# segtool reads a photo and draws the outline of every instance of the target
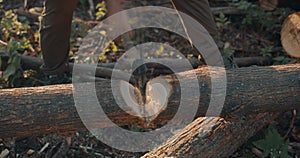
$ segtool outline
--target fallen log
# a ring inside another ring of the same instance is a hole
[[[114,70],[108,66],[104,67],[100,65],[96,67],[95,66],[91,66],[87,64],[79,64],[69,63],[68,71],[71,72],[72,72],[75,65],[77,70],[81,70],[84,74],[81,75],[86,76],[90,76],[91,79],[92,77],[93,76],[103,78],[111,78],[113,72],[113,70],[115,74],[117,74],[118,79],[122,79],[125,80],[128,78],[130,78],[130,82],[132,83],[136,83],[135,82],[134,76],[127,73],[123,71],[118,70]],[[35,70],[39,70],[41,65],[43,63],[41,59],[34,57],[23,55],[21,55],[21,65],[24,71],[25,70],[31,69]],[[94,76],[93,74],[94,72]]]
[[[24,16],[28,18],[33,20],[38,21],[40,16],[41,16],[41,14],[36,12],[30,11],[28,11],[21,7],[21,8],[16,9],[14,10],[16,14],[20,16]]]
[[[173,74],[174,72],[167,68],[163,65],[159,64],[156,63],[158,62],[163,63],[170,66],[171,65],[173,69],[175,69],[178,71],[183,71],[190,68],[191,67],[188,67],[184,64],[182,64],[183,59],[176,59],[169,58],[165,59],[159,59],[155,60],[151,59],[147,59],[143,60],[147,63],[148,73],[149,77],[158,76],[164,74]],[[131,78],[131,83],[135,83],[134,77],[136,76],[130,76],[129,74],[122,70],[122,71],[115,69],[114,68],[116,64],[117,63],[99,63],[96,68],[95,75],[96,77],[107,78],[111,78],[113,71],[119,75],[117,75],[118,79],[122,79]],[[35,70],[39,70],[42,64],[43,63],[41,59],[34,57],[24,55],[20,55],[21,59],[21,65],[23,70],[27,70],[30,69]],[[77,65],[77,69],[83,70],[82,71],[82,72],[89,73],[89,77],[93,73],[94,67],[88,65],[80,64],[82,65]],[[192,68],[196,68],[199,66],[204,65],[204,63],[194,58],[190,58],[192,59],[188,59],[190,63]],[[118,64],[122,64],[122,66],[128,68],[132,67],[132,63],[134,63],[134,60],[129,59],[127,60],[122,60],[123,62]],[[68,71],[72,72],[75,64],[73,63],[69,63],[69,67]],[[5,65],[5,61],[3,61],[3,65]],[[2,66],[2,67],[6,67],[7,66]],[[1,68],[1,64],[0,67]]]
[[[246,67],[255,65],[260,66],[264,66],[271,65],[272,59],[269,57],[243,57],[239,58],[233,58],[233,59],[235,63],[238,67]]]
[[[144,155],[143,158],[160,157],[199,157],[203,158],[220,157],[229,157],[243,144],[263,127],[268,124],[273,120],[279,115],[278,113],[274,114],[261,113],[256,115],[246,117],[242,119],[235,121],[227,121],[222,118],[217,118],[213,117],[209,118],[203,117],[198,118],[186,127],[170,138],[162,145]]]
[[[291,8],[295,10],[299,10],[300,8],[300,3],[299,1],[291,0],[259,0],[260,7],[266,10],[271,11],[277,9],[275,8],[283,7],[287,7]]]
[[[279,3],[279,0],[259,0],[260,7],[266,10],[271,11],[277,8]]]
[[[157,62],[163,63],[166,65],[172,65],[172,68],[176,68],[177,71],[184,70],[188,68],[185,64],[182,64],[182,59],[176,59],[168,58],[166,59],[160,59],[156,60],[150,59],[145,59],[145,62],[147,62],[147,67],[152,75],[157,76],[160,74],[173,74],[173,72],[168,69],[164,66],[156,63]],[[236,63],[238,67],[246,67],[254,65],[262,66],[266,66],[271,64],[271,59],[268,57],[244,57],[240,58],[234,58],[234,62]],[[21,65],[24,71],[30,69],[35,70],[39,70],[41,65],[42,65],[42,60],[38,58],[24,55],[21,55]],[[100,75],[100,71],[96,71],[96,76],[100,76],[109,78],[111,77],[112,69],[115,67],[116,63],[100,63],[97,65],[101,70],[101,68],[109,70],[110,68],[110,71],[105,73],[105,74]],[[204,64],[203,62],[198,60],[199,59],[192,58],[188,59],[191,65],[194,69],[200,66],[203,66]],[[125,67],[131,67],[132,60],[121,60],[124,62],[120,63]],[[70,72],[73,68],[73,64],[71,62]],[[125,73],[124,75],[120,75],[126,77]],[[5,63],[5,61],[2,62]]]
[[[85,129],[80,119],[74,106],[73,91],[73,85],[59,85],[29,88],[9,89],[0,90],[0,137],[23,137],[33,135],[46,134],[55,132],[58,133]],[[227,119],[234,119],[251,114],[255,114],[264,112],[285,111],[299,106],[300,100],[300,64],[287,65],[266,67],[252,67],[227,70],[227,92],[223,110],[221,115]],[[135,125],[147,128],[155,128],[168,122],[174,115],[177,111],[178,99],[179,91],[172,91],[166,110],[150,123],[137,116],[130,115],[120,108],[114,101],[111,90],[110,81],[102,81],[96,83],[96,87],[97,95],[105,112],[110,119],[119,126],[130,125]],[[218,74],[218,68],[213,72],[209,73],[206,68],[200,68],[195,70],[181,73],[179,75],[186,76],[186,80],[189,81],[189,76],[192,72],[196,72],[199,81],[201,96],[198,109],[197,116],[205,116],[206,111],[210,100],[210,73]],[[106,122],[91,121],[90,123],[96,128],[102,128],[111,126]],[[90,112],[90,118],[97,117],[98,119],[106,116],[98,116],[97,112]],[[90,92],[90,89],[83,89],[83,91]],[[175,79],[173,84],[177,84]],[[173,77],[164,77],[168,79]],[[86,104],[89,104],[87,99]],[[196,98],[189,98],[192,100]]]
[[[283,46],[283,47],[290,56],[300,58],[300,18],[300,12],[296,12],[288,16],[288,17],[285,21],[282,27],[281,34],[281,42]]]
[[[235,7],[232,7],[226,6],[224,7],[211,7],[212,14],[217,15],[221,14],[219,13],[227,14],[231,14],[235,15],[244,14]],[[20,16],[24,16],[35,21],[38,21],[40,16],[41,16],[40,14],[32,11],[28,11],[22,8],[21,8],[13,10]],[[99,24],[98,22],[92,21],[84,21],[80,19],[75,19],[75,21],[84,23],[90,26],[93,26]],[[126,6],[123,8],[132,8],[130,7],[126,7]],[[171,8],[171,4],[169,2],[169,4]],[[164,6],[163,4],[162,6]]]
[[[162,59],[144,59],[144,62],[146,62],[148,68],[165,69],[165,66],[163,66],[159,64],[156,62],[163,63],[166,65],[170,65],[174,68],[182,70],[184,70],[191,67],[187,67],[184,63],[183,65],[182,62],[184,59],[172,58],[164,58]],[[31,69],[35,70],[39,70],[41,65],[43,63],[41,59],[34,57],[23,55],[21,55],[21,65],[24,70]],[[189,58],[191,59],[187,59],[190,63],[192,68],[196,68],[199,66],[201,66],[205,64],[201,61],[195,58]],[[124,67],[125,67],[129,68],[132,67],[132,63],[139,60],[133,59],[124,59],[123,58],[122,63],[118,62]],[[98,63],[97,67],[104,68],[108,68],[112,69],[115,67],[116,63]],[[69,63],[72,65],[70,69],[71,71],[73,67],[73,63]]]
[[[225,14],[239,15],[243,14],[242,12],[235,7],[212,7],[211,10],[214,15],[218,15],[222,13]]]

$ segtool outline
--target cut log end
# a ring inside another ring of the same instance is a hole
[[[163,78],[158,77],[151,80],[147,83],[146,90],[146,102],[143,102],[142,96],[140,90],[133,86],[127,82],[123,81],[120,81],[120,90],[122,97],[127,105],[133,112],[134,115],[144,119],[148,123],[152,121],[158,117],[166,108],[168,103],[169,98],[172,93],[172,86],[167,80]]]
[[[288,17],[285,21],[282,28],[281,33],[281,42],[283,47],[287,53],[288,54],[293,57],[300,58],[300,12],[299,12],[289,15]]]

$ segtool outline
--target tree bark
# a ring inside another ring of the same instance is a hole
[[[157,64],[158,63],[152,62],[151,64],[151,61],[159,61],[160,63],[164,63],[167,65],[172,65],[172,67],[177,69],[178,70],[183,70],[187,69],[186,65],[185,64],[181,64],[183,60],[184,59],[176,59],[169,58],[165,59],[161,59],[157,60],[145,59],[147,63],[147,68],[156,70],[159,72],[161,72],[165,71],[169,72],[164,74],[172,74],[172,72],[167,70],[165,66]],[[246,67],[254,65],[261,66],[266,66],[271,64],[271,58],[267,57],[241,57],[237,58],[234,58],[234,62],[236,63],[238,67]],[[41,65],[42,65],[42,60],[36,57],[33,57],[25,55],[21,55],[21,65],[24,70],[32,69],[33,70],[39,70]],[[188,59],[191,65],[194,69],[200,66],[206,65],[201,61],[198,61],[200,60],[193,58],[189,58],[191,59]],[[116,63],[98,63],[98,67],[108,68],[112,69],[115,67]],[[123,67],[131,67],[132,60],[123,60],[126,61],[121,64],[125,66]],[[282,48],[275,48],[274,52],[283,50]],[[71,66],[70,70],[71,72],[72,68]],[[2,65],[5,67],[5,64]],[[5,60],[2,61],[5,62]]]
[[[271,11],[277,8],[278,4],[279,4],[279,0],[259,0],[260,7],[261,7],[266,10]]]
[[[212,7],[211,10],[214,15],[218,15],[222,13],[225,14],[239,15],[243,14],[242,12],[235,7],[231,7],[228,6],[224,7]]]
[[[295,57],[300,58],[300,18],[300,12],[296,12],[288,16],[288,17],[285,21],[282,27],[281,34],[281,42],[283,46],[283,47],[289,55]]]
[[[9,89],[0,90],[0,137],[23,137],[33,135],[46,134],[55,132],[58,133],[85,129],[80,119],[74,106],[73,92],[74,86],[70,84],[68,85],[59,85],[29,88]],[[235,69],[227,71],[227,92],[223,110],[221,116],[229,120],[235,120],[248,115],[266,112],[284,111],[300,106],[300,64],[289,65],[265,67],[252,67]],[[135,125],[147,128],[155,128],[168,122],[176,113],[180,95],[178,91],[172,91],[166,111],[162,112],[155,120],[150,123],[146,122],[141,118],[129,114],[125,112],[115,103],[111,90],[110,81],[102,81],[96,83],[96,92],[103,109],[109,118],[115,123],[120,126],[129,125]],[[198,68],[198,69],[178,74],[179,75],[185,76],[185,81],[189,82],[192,72],[196,73],[199,81],[201,96],[198,108],[197,116],[204,116],[209,105],[211,88],[210,78],[210,74],[220,74],[218,69],[208,73],[207,68]],[[92,118],[90,124],[96,128],[111,127],[110,123],[93,121],[106,116],[101,116],[96,112],[92,112],[88,115]],[[82,89],[83,93],[89,94],[90,89]],[[177,83],[175,78],[172,86],[176,88]],[[89,100],[85,100],[86,104],[89,105]],[[165,76],[169,79],[175,77]],[[188,99],[195,100],[195,98],[189,98]],[[90,83],[81,83],[84,85]]]
[[[231,155],[242,145],[257,132],[263,127],[268,124],[273,120],[279,115],[278,113],[274,114],[261,113],[256,115],[248,116],[242,119],[235,121],[227,121],[222,118],[214,117],[208,118],[204,117],[200,117],[186,127],[170,138],[162,145],[144,155],[142,158],[161,157],[194,157],[209,158],[228,157]]]
[[[239,58],[235,58],[233,59],[235,63],[238,67],[246,67],[254,65],[261,66],[266,66],[271,65],[272,61],[272,58],[270,57],[241,57]]]

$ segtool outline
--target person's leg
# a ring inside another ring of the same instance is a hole
[[[196,20],[201,24],[202,24],[204,28],[208,31],[213,38],[218,47],[222,49],[223,48],[223,44],[221,40],[220,41],[220,36],[217,29],[211,10],[209,6],[208,0],[185,0],[187,1],[181,0],[172,0],[177,10],[182,12],[190,16]],[[222,54],[224,63],[226,68],[236,67],[236,65],[233,60],[231,56],[228,56],[224,54]],[[198,31],[200,29],[199,28],[191,26],[189,26],[190,32]],[[209,58],[213,60],[217,57],[213,56],[216,54],[212,54],[208,56],[205,58]]]
[[[71,32],[71,27],[73,12],[75,10],[76,6],[78,0],[45,0],[45,5],[44,12],[42,18],[40,32],[40,40],[41,48],[43,56],[44,63],[41,68],[45,73],[47,75],[55,75],[64,73],[67,69],[69,45],[69,40]]]
[[[121,4],[124,3],[124,0],[107,0],[105,1],[106,3],[107,8],[108,14],[107,12],[108,16],[110,16],[114,14],[123,10]]]
[[[204,26],[212,36],[216,36],[218,33],[215,22],[213,18],[213,16],[209,6],[208,0],[172,0],[177,10],[182,12],[190,16],[196,20]]]

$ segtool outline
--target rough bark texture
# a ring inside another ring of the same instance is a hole
[[[288,17],[285,21],[282,27],[281,34],[281,42],[284,48],[288,54],[294,57],[300,58],[300,12],[299,12],[289,15]]]
[[[56,85],[43,87],[12,89],[5,89],[0,91],[0,137],[19,137],[57,132],[58,133],[85,129],[80,119],[74,106],[73,93],[73,85]],[[253,67],[236,69],[227,71],[227,95],[222,114],[228,120],[239,120],[240,118],[249,114],[255,114],[270,111],[285,111],[300,105],[300,64],[289,65],[268,67]],[[138,125],[143,127],[154,128],[165,123],[174,116],[177,111],[177,107],[179,100],[179,95],[178,91],[172,91],[174,92],[170,98],[167,110],[162,113],[159,117],[149,124],[143,121],[143,119],[130,115],[118,107],[114,100],[111,90],[110,81],[101,81],[96,84],[97,95],[102,107],[109,118],[119,126],[126,125]],[[197,116],[204,116],[210,100],[210,79],[209,74],[218,74],[218,70],[209,73],[206,68],[199,68],[199,69],[178,74],[185,77],[186,82],[189,82],[191,73],[196,72],[199,81],[201,96],[199,104]],[[106,116],[98,116],[97,109],[88,114],[91,118],[96,117],[90,123],[93,127],[102,128],[111,126],[106,122],[101,122],[93,121]],[[83,92],[89,93],[92,89],[82,89]],[[175,79],[173,87],[178,87]],[[89,100],[85,101],[88,107]],[[193,102],[196,98],[190,98]]]
[[[234,62],[239,66],[237,67],[246,67],[250,66],[255,65],[263,66],[270,65],[271,61],[271,59],[267,57],[243,57],[241,58],[234,58]],[[38,58],[24,55],[21,55],[21,59],[22,67],[24,70],[31,69],[35,70],[39,70],[41,65],[42,65],[42,60]],[[147,63],[147,68],[150,69],[151,73],[155,73],[156,71],[160,74],[171,74],[173,73],[164,66],[161,65],[153,62],[152,63],[150,58],[149,60],[145,60],[149,63]],[[158,62],[165,63],[166,65],[170,65],[177,70],[183,70],[187,69],[186,65],[182,63],[182,59],[161,59],[155,61]],[[204,63],[194,58],[190,58],[189,61],[192,67],[195,68],[199,67],[204,65]],[[97,66],[99,67],[112,69],[115,67],[116,63],[99,63]],[[121,64],[125,67],[131,67],[131,65],[132,61],[128,60],[123,60],[125,61]],[[275,52],[278,51],[278,49],[277,49],[271,50]],[[279,48],[280,52],[283,48]],[[70,71],[72,71],[72,67],[71,66]],[[4,63],[7,61],[3,60]],[[5,68],[5,64],[2,65],[4,65]],[[163,72],[166,71],[165,73]]]
[[[298,63],[291,65],[276,66],[264,67],[259,67],[255,66],[251,67],[227,70],[227,84],[226,99],[221,116],[228,118],[240,117],[252,113],[283,111],[299,106],[300,100],[299,96],[300,92],[300,76],[299,72],[300,68]],[[200,88],[201,96],[198,108],[198,112],[197,116],[204,116],[207,109],[211,93],[210,74],[214,74],[218,75],[218,69],[214,72],[210,72],[205,68],[200,68],[195,71],[198,77]],[[174,106],[170,106],[171,105],[176,105],[176,99],[171,99],[169,103],[170,111],[175,111]],[[191,78],[192,72],[184,72],[180,75],[186,76],[187,80]],[[179,85],[175,81],[173,84],[175,88]],[[195,100],[195,98],[190,98],[191,100]],[[164,77],[168,79],[168,76]]]
[[[246,67],[254,65],[260,66],[264,66],[271,65],[272,61],[273,60],[269,57],[244,57],[240,58],[234,58],[234,61],[238,67]]]
[[[276,9],[279,3],[279,0],[259,0],[259,3],[260,5],[263,9],[271,11],[272,10]]]
[[[218,15],[222,13],[225,14],[229,14],[238,15],[243,14],[241,11],[234,7],[215,7],[211,8],[211,10],[214,15]]]
[[[262,113],[254,116],[248,116],[238,121],[230,122],[232,121],[227,121],[222,118],[214,117],[208,118],[204,117],[200,117],[192,123],[167,140],[166,143],[144,155],[143,158],[158,157],[164,158],[165,157],[192,157],[211,158],[228,157],[242,145],[251,137],[264,126],[274,119],[279,115],[277,114],[270,114]]]

